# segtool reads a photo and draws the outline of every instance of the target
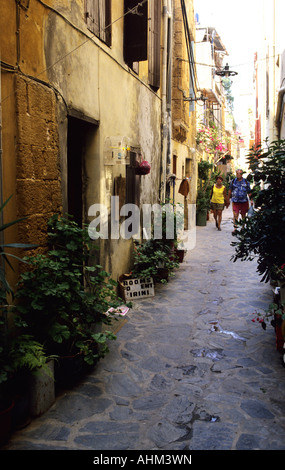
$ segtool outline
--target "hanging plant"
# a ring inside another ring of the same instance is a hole
[[[204,151],[209,154],[213,154],[217,157],[220,157],[225,154],[228,150],[227,146],[219,136],[219,131],[215,124],[211,122],[210,126],[205,126],[203,123],[198,130],[196,138],[196,142],[199,147]]]
[[[141,175],[146,175],[150,173],[151,168],[150,163],[145,160],[144,160],[140,163],[139,163],[136,169],[136,174]]]

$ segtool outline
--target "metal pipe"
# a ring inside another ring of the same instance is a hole
[[[167,95],[167,51],[168,23],[168,0],[163,0],[163,38],[162,69],[162,77],[161,96],[162,100],[161,109],[161,130],[162,134],[161,161],[161,171],[160,194],[160,201],[163,202],[165,201],[166,187],[166,170],[167,148]]]
[[[284,100],[285,87],[280,88],[280,89],[278,93],[277,104],[276,113],[275,122],[277,129],[278,133],[278,137],[279,137],[280,131],[280,116],[282,108],[283,98]]]
[[[2,72],[1,65],[1,55],[0,57],[0,206],[2,206],[3,202],[3,166],[2,157],[3,153],[2,146],[2,96],[1,85],[2,87],[1,80],[1,76]],[[1,211],[0,216],[0,223],[2,226],[3,222],[3,214]],[[1,230],[1,235],[3,235],[3,233]],[[3,242],[2,238],[1,240],[1,244]]]
[[[161,171],[160,194],[160,201],[165,203],[166,192],[167,164],[169,149],[169,134],[171,126],[169,118],[168,93],[168,82],[171,77],[171,67],[169,67],[168,57],[169,49],[169,31],[170,33],[169,21],[171,17],[171,13],[168,7],[172,5],[170,0],[163,0],[163,39],[162,70],[162,77],[161,96],[162,100],[161,111],[161,126],[162,136],[161,159]]]

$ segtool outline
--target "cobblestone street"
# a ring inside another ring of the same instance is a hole
[[[274,329],[270,326],[264,331],[261,326],[251,321],[255,310],[266,309],[272,300],[272,286],[260,282],[254,262],[231,262],[230,258],[233,252],[231,208],[223,212],[222,232],[218,232],[212,220],[204,227],[197,227],[197,241],[195,249],[188,252],[186,258],[168,284],[157,287],[154,298],[136,301],[117,333],[117,340],[110,343],[110,352],[81,383],[57,397],[55,404],[42,416],[34,420],[30,425],[14,434],[4,450],[225,450],[285,450],[285,371],[281,363],[280,354],[276,350]]]

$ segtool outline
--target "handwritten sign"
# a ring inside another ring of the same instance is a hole
[[[123,279],[120,283],[124,294],[125,300],[137,300],[143,298],[150,297],[154,296],[154,284],[152,278],[142,278],[140,279]]]

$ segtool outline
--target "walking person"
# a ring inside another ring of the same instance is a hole
[[[224,210],[224,206],[229,207],[229,200],[227,194],[226,188],[223,184],[223,178],[220,174],[216,179],[216,181],[212,188],[211,193],[210,199],[211,207],[215,220],[217,229],[221,232],[222,211]]]
[[[249,205],[248,196],[251,197],[251,190],[249,182],[243,177],[243,172],[240,168],[236,172],[236,178],[232,180],[229,186],[229,190],[228,197],[232,199],[233,218],[234,226],[234,230],[232,233],[234,234],[236,230],[236,224],[239,218],[239,214],[244,219],[249,209]]]

